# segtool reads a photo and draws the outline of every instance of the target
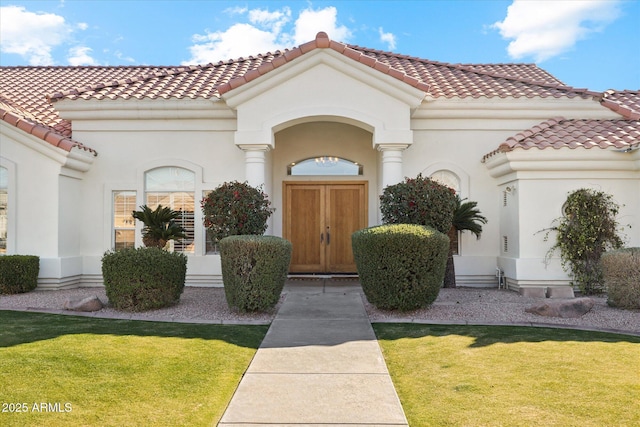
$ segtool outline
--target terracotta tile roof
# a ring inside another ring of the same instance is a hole
[[[72,99],[159,98],[206,98],[217,97],[297,58],[308,52],[320,48],[332,49],[344,55],[429,93],[433,97],[459,98],[500,97],[580,97],[587,98],[601,94],[567,86],[534,64],[451,64],[432,61],[340,43],[329,39],[325,33],[318,33],[316,39],[292,49],[213,64],[198,66],[168,67],[128,79],[111,78],[99,80],[94,78],[86,81],[94,84],[60,90],[50,95],[52,101],[66,97]]]
[[[622,115],[625,119],[636,120],[640,120],[640,91],[632,91],[630,90],[620,91],[609,90],[604,92],[601,98],[601,104],[614,111]]]
[[[97,152],[90,148],[61,134],[54,129],[38,123],[29,112],[13,106],[0,96],[0,119],[20,129],[25,132],[33,135],[56,147],[63,149],[69,152],[74,148],[82,149],[96,156]]]
[[[498,149],[484,156],[483,161],[498,153],[511,151],[518,148],[527,150],[533,148],[541,149],[550,148],[558,149],[567,147],[572,149],[579,148],[591,149],[596,147],[602,149],[613,148],[623,150],[640,146],[640,120],[600,120],[590,119],[586,120],[568,119],[558,117],[543,122],[529,129],[512,136],[500,145]]]
[[[71,136],[71,124],[59,118],[57,111],[46,97],[58,91],[70,91],[85,87],[91,83],[109,81],[122,81],[152,72],[173,67],[103,67],[99,66],[67,67],[58,66],[42,67],[20,66],[16,67],[0,67],[0,97],[5,100],[9,100],[16,107],[27,113],[41,124],[50,127],[65,136]]]
[[[69,121],[61,119],[54,107],[49,101],[47,95],[57,90],[70,90],[87,86],[88,82],[108,80],[123,80],[155,71],[174,67],[152,67],[144,66],[126,67],[122,66],[118,67],[41,67],[20,66],[16,67],[0,67],[0,116],[4,121],[13,124],[53,145],[69,151],[73,148],[79,148],[97,155],[96,151],[72,139],[72,127]]]
[[[538,97],[565,97],[572,98],[577,97],[588,98],[600,94],[586,89],[578,89],[567,86],[534,64],[452,64],[433,61],[369,49],[353,47],[395,69],[405,73],[429,85],[430,89],[429,93],[432,97],[459,98],[525,97],[529,98]]]
[[[0,97],[4,111],[18,116],[31,123],[41,125],[69,139],[72,135],[71,123],[60,118],[54,107],[55,101],[64,98],[72,99],[215,98],[315,49],[331,49],[426,92],[433,97],[457,98],[527,97],[584,98],[597,97],[608,108],[617,108],[633,120],[638,110],[638,95],[630,92],[603,94],[567,86],[534,64],[451,64],[438,62],[331,41],[325,33],[318,33],[315,39],[292,49],[211,64],[195,66],[31,67],[0,67]]]

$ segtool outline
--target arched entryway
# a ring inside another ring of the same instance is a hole
[[[355,231],[377,222],[376,184],[378,177],[378,152],[372,147],[372,133],[355,125],[324,120],[296,124],[275,133],[275,148],[271,152],[271,169],[273,173],[273,202],[276,209],[272,225],[274,233],[292,241],[294,248],[290,272],[295,273],[355,273],[356,269],[351,248],[351,234]],[[351,162],[354,166],[336,174],[332,170],[332,165],[316,168],[309,168],[301,175],[292,173],[292,165],[308,159],[329,162],[346,163]]]

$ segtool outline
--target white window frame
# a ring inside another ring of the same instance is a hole
[[[159,168],[168,167],[176,167],[185,169],[195,173],[194,192],[194,253],[185,252],[186,256],[200,256],[205,255],[205,242],[204,227],[198,225],[203,223],[202,216],[202,211],[199,206],[198,194],[202,194],[203,190],[203,168],[199,165],[185,160],[167,159],[160,159],[142,164],[137,171],[136,189],[137,191],[137,205],[140,206],[146,204],[145,181],[145,175],[148,171]],[[137,220],[136,229],[136,247],[142,246],[142,226]],[[211,184],[207,184],[207,189],[210,185]]]
[[[0,157],[0,167],[6,168],[8,181],[7,186],[7,230],[6,255],[16,254],[16,240],[17,226],[16,228],[17,208],[17,167],[15,163],[3,157]]]

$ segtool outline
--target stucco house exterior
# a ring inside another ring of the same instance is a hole
[[[481,239],[462,234],[455,260],[458,285],[497,286],[497,271],[513,289],[567,285],[569,279],[557,260],[545,265],[544,258],[550,244],[541,232],[562,214],[562,206],[569,191],[588,186],[612,194],[620,206],[628,246],[640,246],[640,90],[597,92],[567,86],[542,69],[533,64],[450,64],[343,44],[319,32],[316,39],[289,50],[201,66],[1,67],[0,79],[0,253],[38,255],[41,259],[39,288],[101,286],[101,257],[107,250],[141,244],[141,225],[131,220],[131,211],[144,204],[163,204],[180,211],[190,237],[172,248],[189,254],[187,286],[221,286],[220,256],[208,246],[199,201],[221,183],[236,180],[263,187],[275,209],[267,233],[289,238],[295,245],[291,273],[340,274],[355,272],[350,245],[351,231],[380,223],[379,196],[385,187],[421,173],[454,187],[462,197],[472,199],[488,220]]]

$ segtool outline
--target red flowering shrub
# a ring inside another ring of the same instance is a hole
[[[385,224],[412,224],[429,226],[443,233],[447,234],[451,228],[454,213],[457,206],[457,200],[454,190],[420,174],[415,178],[407,178],[402,182],[385,188],[380,198],[382,219]]]
[[[273,211],[265,193],[260,189],[251,186],[247,183],[235,182],[224,183],[204,197],[201,203],[203,211],[204,225],[207,229],[208,236],[216,246],[222,238],[233,235],[263,235],[267,228],[267,221]]]

